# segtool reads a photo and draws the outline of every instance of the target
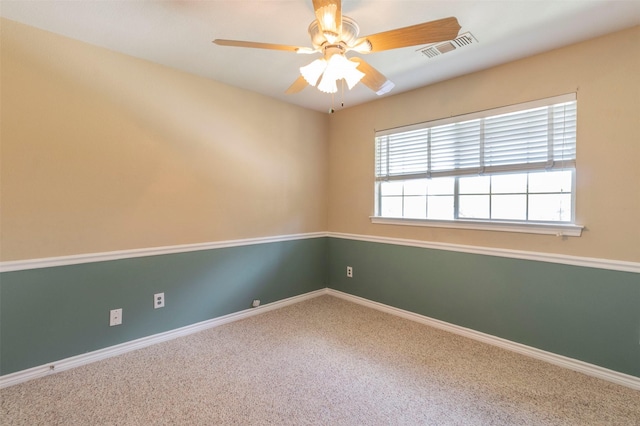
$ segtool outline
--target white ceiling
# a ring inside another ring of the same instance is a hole
[[[311,47],[307,29],[314,17],[310,0],[213,0],[207,1],[173,0],[26,1],[1,0],[0,13],[2,17],[235,86],[247,89],[303,107],[323,111],[332,106],[331,96],[310,87],[290,96],[283,93],[299,74],[298,68],[316,58],[289,52],[216,46],[212,42],[215,37]],[[343,13],[359,22],[361,36],[451,16],[457,17],[462,28],[460,33],[471,32],[480,43],[430,59],[418,52],[419,46],[369,54],[364,59],[397,85],[387,96],[640,24],[640,0],[578,0],[342,0]],[[344,94],[345,108],[375,99],[377,95],[360,84]],[[335,104],[341,103],[337,94]]]

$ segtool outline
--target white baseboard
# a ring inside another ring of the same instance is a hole
[[[163,342],[225,324],[261,314],[322,295],[327,294],[326,288],[260,306],[256,308],[252,308],[165,332],[153,335],[83,354],[6,375],[0,376],[0,389],[74,368]]]
[[[327,294],[374,309],[413,321],[466,337],[550,363],[565,368],[631,388],[640,391],[640,377],[633,376],[567,357],[542,350],[477,331],[404,310],[332,289],[328,289]]]

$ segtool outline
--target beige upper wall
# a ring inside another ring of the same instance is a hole
[[[248,92],[68,39],[2,19],[0,173],[0,260],[13,260],[318,231],[330,231],[634,261],[640,261],[640,83],[640,29],[636,28],[586,42],[328,115],[308,111]],[[561,239],[552,236],[370,224],[369,216],[373,213],[373,131],[571,92],[578,90],[578,136],[577,221],[587,227],[582,237]]]
[[[640,26],[627,30],[409,92],[381,99],[374,102],[340,111],[330,117],[329,188],[329,231],[336,232],[403,238],[456,244],[553,253],[640,262]],[[561,238],[543,235],[372,224],[369,219],[374,210],[374,131],[563,94],[577,91],[578,104],[576,221],[586,227],[582,237]]]
[[[260,95],[92,46],[7,20],[2,20],[1,93],[1,260],[13,260],[320,231],[327,230],[327,115],[298,108]]]

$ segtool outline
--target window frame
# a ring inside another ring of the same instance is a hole
[[[379,224],[422,226],[441,228],[450,228],[546,234],[561,236],[580,236],[584,227],[575,223],[576,217],[576,175],[575,156],[569,161],[570,167],[565,167],[564,163],[565,159],[560,160],[561,167],[554,167],[553,170],[560,170],[571,171],[571,221],[545,221],[486,219],[472,219],[458,218],[460,197],[459,186],[459,179],[463,177],[484,175],[491,176],[513,173],[522,174],[537,172],[541,172],[548,169],[537,167],[532,168],[525,164],[505,170],[497,170],[489,173],[475,172],[470,173],[465,170],[452,169],[450,173],[444,175],[430,171],[423,174],[410,173],[390,175],[388,167],[389,158],[385,157],[387,161],[386,176],[378,174],[380,163],[378,159],[379,146],[377,141],[379,137],[432,128],[449,124],[464,123],[474,120],[486,118],[569,102],[578,101],[575,93],[563,95],[517,104],[421,123],[389,129],[381,131],[376,131],[374,148],[376,152],[374,190],[374,215],[369,217],[372,223]],[[380,216],[382,197],[380,191],[381,183],[387,181],[408,181],[422,178],[434,178],[447,176],[455,178],[454,189],[454,219],[436,219]],[[483,152],[484,138],[480,143],[481,157]],[[528,198],[531,194],[528,189],[524,194]]]

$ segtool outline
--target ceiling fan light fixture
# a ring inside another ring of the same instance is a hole
[[[345,79],[350,89],[364,77],[364,73],[358,70],[357,69],[358,64],[350,61],[342,54],[334,54],[329,61],[325,75],[330,74],[333,78],[335,75],[335,80]]]
[[[324,59],[317,59],[309,64],[300,68],[301,74],[310,86],[316,86],[320,77],[325,71],[327,67],[327,61]]]
[[[335,93],[337,92],[337,88],[336,81],[325,73],[323,75],[321,80],[317,87],[318,89],[319,90],[325,93]]]
[[[357,69],[358,64],[350,61],[342,54],[337,54],[332,55],[328,61],[325,68],[320,82],[317,87],[321,91],[327,93],[337,93],[337,81],[343,79],[345,80],[350,90],[366,75]]]
[[[348,70],[344,73],[344,77],[343,77],[347,84],[349,90],[351,90],[365,75],[365,74],[358,70],[354,68],[349,70]]]

